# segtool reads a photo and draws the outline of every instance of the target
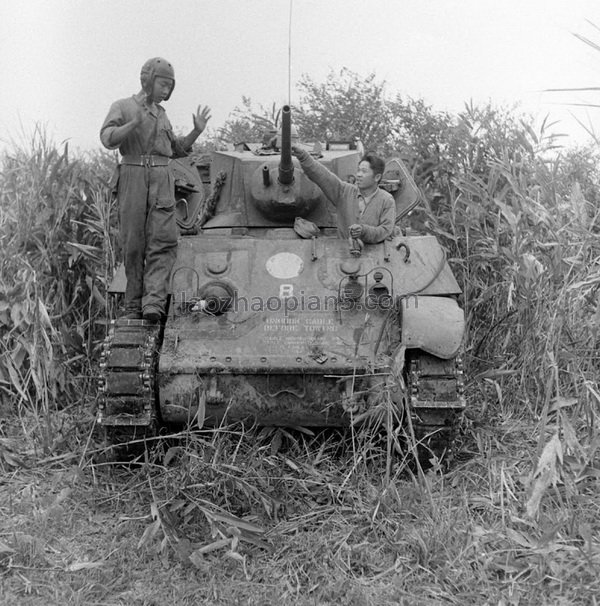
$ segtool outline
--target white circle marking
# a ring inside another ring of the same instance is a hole
[[[266,262],[266,268],[269,274],[278,279],[287,279],[297,277],[303,270],[304,263],[301,257],[293,253],[285,252],[281,252],[270,257]]]

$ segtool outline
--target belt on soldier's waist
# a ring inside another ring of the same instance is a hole
[[[166,166],[169,164],[170,158],[166,156],[156,155],[124,155],[121,160],[121,164],[148,167]]]

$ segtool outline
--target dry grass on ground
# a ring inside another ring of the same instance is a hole
[[[0,504],[0,562],[2,603],[24,605],[100,605],[271,604],[438,605],[594,604],[600,589],[600,552],[596,471],[573,454],[561,456],[551,449],[555,424],[567,422],[566,407],[550,413],[545,426],[514,415],[503,418],[477,417],[486,408],[474,402],[460,438],[461,453],[447,470],[435,466],[423,473],[396,454],[390,475],[383,442],[374,443],[371,432],[303,434],[262,430],[187,433],[155,443],[137,465],[123,466],[92,462],[99,443],[91,439],[82,420],[66,432],[62,450],[45,459],[5,437]],[[535,462],[537,444],[547,444],[544,464]]]

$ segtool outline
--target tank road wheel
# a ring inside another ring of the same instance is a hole
[[[465,407],[463,366],[461,355],[446,361],[426,353],[419,351],[409,353],[407,357],[407,383],[409,399],[409,410],[408,435],[415,447],[417,456],[420,462],[427,463],[434,457],[438,460],[449,460],[452,455],[452,448],[456,435],[457,424]]]
[[[161,325],[142,320],[120,319],[113,322],[110,332],[104,343],[100,363],[98,390],[97,424],[104,429],[104,440],[108,455],[112,459],[124,456],[130,458],[143,452],[148,439],[157,435],[159,421],[157,411],[157,383],[156,378],[159,352],[163,329]]]

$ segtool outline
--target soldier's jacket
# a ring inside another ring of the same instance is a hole
[[[172,127],[163,107],[159,105],[148,106],[145,93],[140,93],[113,103],[103,124],[100,133],[101,142],[108,149],[118,149],[122,155],[137,155],[148,154],[172,157],[182,157],[187,155],[190,150],[183,147],[182,142],[183,138],[175,137]],[[142,123],[122,142],[120,146],[111,144],[110,139],[113,130],[133,120],[140,106],[144,114]]]
[[[129,98],[119,100],[113,103],[101,128],[100,137],[104,146],[110,149],[118,148],[123,158],[115,173],[111,184],[119,203],[120,232],[127,283],[125,294],[125,311],[153,310],[164,314],[167,297],[167,287],[171,270],[175,261],[178,234],[175,218],[174,180],[167,158],[186,156],[188,151],[183,146],[183,138],[175,137],[164,108],[158,105],[150,106],[146,103],[146,94],[142,92]],[[140,106],[143,112],[142,123],[135,129],[117,146],[111,143],[111,135],[114,130],[134,119]],[[141,162],[140,156],[151,156],[151,163]]]
[[[361,239],[366,243],[378,243],[391,237],[393,233],[395,220],[395,202],[391,194],[381,189],[376,190],[364,208],[361,215],[360,208],[360,199],[362,195],[357,185],[342,181],[333,173],[314,159],[305,151],[297,157],[306,175],[319,186],[327,197],[336,207],[338,230],[341,237],[345,238],[349,237],[349,227],[353,224],[361,224],[364,229]]]

